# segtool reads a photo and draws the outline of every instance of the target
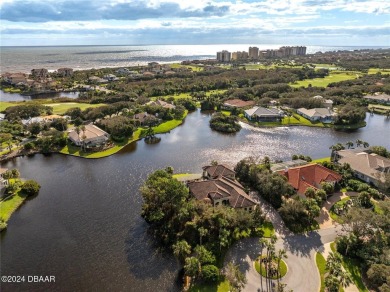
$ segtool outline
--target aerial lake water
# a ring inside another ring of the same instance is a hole
[[[52,99],[65,97],[74,99],[79,97],[79,92],[63,92],[45,93],[33,95],[24,95],[17,93],[8,93],[1,90],[0,91],[0,101],[6,102],[11,101],[27,101],[37,99]]]
[[[23,177],[37,180],[42,186],[39,195],[30,199],[13,214],[6,231],[1,233],[1,275],[26,275],[56,276],[56,283],[18,284],[2,284],[1,291],[143,291],[179,291],[178,264],[171,254],[158,251],[154,241],[147,231],[147,225],[140,216],[142,200],[138,189],[151,171],[171,165],[178,172],[200,172],[201,166],[215,160],[232,166],[241,159],[249,156],[262,157],[267,155],[272,159],[290,159],[292,154],[303,154],[318,158],[330,156],[329,145],[362,139],[373,145],[381,145],[390,149],[390,120],[380,115],[366,116],[367,127],[351,132],[338,132],[331,129],[302,127],[254,128],[244,125],[239,134],[225,135],[211,130],[208,125],[210,115],[197,111],[188,115],[183,125],[164,135],[159,144],[146,144],[143,140],[129,145],[117,154],[106,158],[94,160],[54,154],[49,156],[38,155],[20,158],[4,163],[2,167],[19,169]]]

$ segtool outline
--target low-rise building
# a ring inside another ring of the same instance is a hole
[[[297,108],[297,113],[301,115],[311,121],[314,122],[318,121],[324,123],[329,123],[333,122],[333,119],[335,115],[333,111],[327,108],[312,108],[314,109],[299,108],[298,110]]]
[[[370,101],[374,101],[378,103],[387,104],[389,104],[390,106],[390,95],[382,93],[376,93],[373,95],[367,95],[362,98],[369,100]]]
[[[177,107],[174,105],[169,103],[162,100],[159,100],[155,101],[150,101],[147,103],[145,104],[152,106],[158,106],[168,109],[174,109]]]
[[[244,101],[240,99],[231,99],[225,101],[222,106],[222,109],[231,110],[234,108],[238,108],[243,109],[252,107],[255,103],[254,101]]]
[[[27,82],[27,78],[26,74],[22,73],[6,73],[2,76],[5,82],[15,85],[19,83],[23,83],[23,84]]]
[[[284,170],[278,171],[278,173],[284,176],[288,179],[289,184],[296,190],[299,195],[304,196],[306,189],[310,187],[314,189],[321,189],[321,183],[326,182],[330,183],[334,185],[342,179],[341,175],[321,165],[317,164],[310,164],[301,166],[289,168]]]
[[[104,79],[108,81],[114,81],[118,80],[117,76],[116,76],[113,74],[106,74],[108,75],[104,75],[103,78]]]
[[[97,76],[92,76],[88,78],[89,83],[95,83],[93,84],[103,83],[107,83],[108,81],[108,80],[101,78]]]
[[[93,147],[104,145],[109,139],[110,135],[106,132],[103,130],[92,124],[89,124],[85,126],[85,130],[84,131],[80,129],[79,131],[75,130],[70,131],[68,136],[69,140],[73,142],[76,146]]]
[[[385,182],[385,175],[390,173],[390,159],[381,156],[374,153],[370,153],[370,150],[354,149],[348,149],[344,150],[336,151],[335,160],[337,163],[342,164],[346,163],[350,165],[351,169],[353,170],[356,177],[368,183],[376,186],[380,186],[380,184]]]
[[[267,108],[255,106],[255,107],[249,109],[244,112],[246,118],[251,121],[269,122],[273,122],[280,121],[283,117],[283,112],[277,109],[273,108]]]

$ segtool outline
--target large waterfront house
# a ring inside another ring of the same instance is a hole
[[[345,163],[349,164],[351,168],[354,172],[355,176],[364,181],[372,184],[379,187],[379,184],[385,182],[385,174],[390,174],[390,159],[381,156],[370,152],[370,150],[354,149],[347,149],[343,150],[337,151],[335,157],[335,161],[340,164],[344,164]]]
[[[203,167],[203,179],[201,180],[187,182],[190,194],[198,200],[210,203],[214,206],[223,205],[229,206],[233,208],[239,208],[249,212],[255,209],[259,203],[258,201],[246,193],[244,188],[235,178],[235,172],[224,165],[214,165],[212,166],[207,166]]]
[[[146,121],[153,121],[158,119],[153,115],[146,113],[148,112],[144,112],[142,113],[134,114],[133,119],[141,125],[144,125]]]
[[[254,101],[246,101],[239,99],[229,99],[231,100],[226,100],[223,104],[221,108],[223,109],[230,110],[237,108],[243,109],[252,107],[255,103]]]
[[[149,101],[149,102],[145,104],[151,106],[153,106],[162,107],[168,109],[174,109],[177,107],[174,105],[169,103],[162,100],[157,100],[155,101]]]
[[[109,134],[96,126],[92,124],[89,124],[85,126],[85,130],[84,131],[80,129],[78,133],[76,130],[74,130],[70,131],[68,136],[69,140],[75,144],[76,146],[93,147],[101,146],[105,144],[109,139]]]
[[[274,122],[279,121],[281,120],[283,116],[283,112],[277,109],[273,108],[266,108],[256,106],[250,109],[244,111],[244,113],[246,118],[251,121],[270,122]]]
[[[390,95],[381,93],[376,93],[373,95],[367,95],[362,98],[369,100],[367,101],[373,101],[377,103],[387,104],[390,105]]]
[[[321,165],[317,164],[309,164],[301,166],[289,168],[284,170],[278,171],[278,173],[284,176],[288,179],[289,184],[296,190],[299,195],[303,196],[308,188],[310,187],[314,189],[321,189],[321,183],[326,182],[330,183],[334,185],[342,179],[341,175]]]
[[[311,121],[314,122],[319,121],[317,122],[327,123],[331,123],[333,120],[334,115],[333,111],[327,108],[312,108],[314,109],[299,108],[298,110],[297,108],[297,113],[301,115]]]

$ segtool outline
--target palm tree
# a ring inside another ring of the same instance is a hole
[[[259,261],[260,271],[261,289],[262,291],[263,289],[263,285],[262,281],[263,277],[262,276],[262,256],[264,247],[266,247],[266,242],[268,241],[264,238],[262,238],[259,240],[260,248],[260,257]]]
[[[280,284],[280,277],[281,275],[279,274],[280,268],[280,264],[282,260],[282,258],[287,258],[287,254],[285,249],[281,249],[280,251],[279,249],[276,257],[277,261],[277,270],[278,276],[277,274],[278,287]]]
[[[387,110],[385,113],[387,119],[389,119],[390,117],[390,110]]]
[[[348,141],[346,144],[346,145],[348,148],[349,149],[353,147],[354,143],[352,141]]]
[[[336,152],[337,151],[344,150],[345,148],[341,143],[337,143],[337,144],[331,146],[328,148],[332,150],[331,155],[331,161],[334,161],[335,156]]]
[[[364,141],[363,144],[363,146],[364,148],[368,148],[369,147],[369,143]]]
[[[349,286],[353,282],[352,277],[350,273],[346,271],[342,271],[339,276],[339,281],[341,286],[345,288]]]
[[[363,141],[361,139],[357,139],[356,142],[356,146],[359,147],[363,144]]]
[[[84,152],[85,150],[85,139],[87,138],[85,134],[86,129],[84,125],[83,124],[80,128],[83,133],[82,138],[82,148]]]

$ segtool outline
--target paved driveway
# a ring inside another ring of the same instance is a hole
[[[320,285],[320,280],[315,261],[315,255],[317,251],[324,252],[324,244],[334,241],[339,232],[341,232],[341,227],[337,225],[332,227],[311,232],[304,235],[295,235],[286,228],[278,213],[266,202],[262,201],[262,207],[268,218],[274,225],[278,238],[275,246],[277,250],[284,248],[286,250],[288,258],[285,260],[288,266],[288,271],[281,283],[287,284],[287,288],[296,291],[314,292],[319,291]],[[232,261],[240,266],[241,271],[245,273],[247,278],[247,284],[243,291],[253,292],[262,291],[262,280],[265,286],[265,280],[261,278],[254,268],[253,263],[259,254],[259,238],[249,238],[234,244],[227,254],[226,259],[226,263]]]

